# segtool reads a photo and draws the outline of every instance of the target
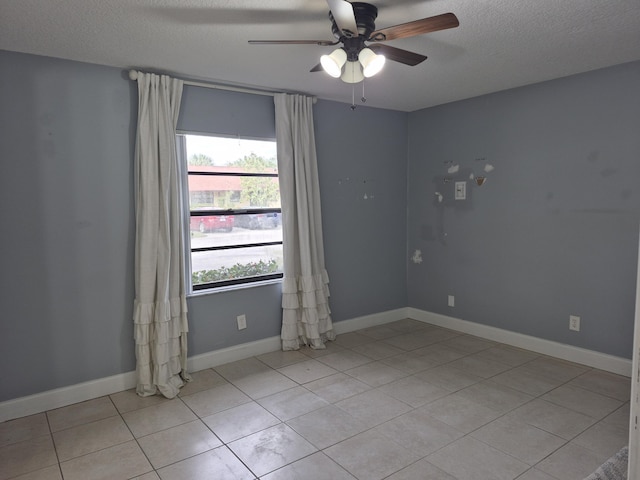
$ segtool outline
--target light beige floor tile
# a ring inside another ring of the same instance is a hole
[[[314,453],[317,449],[285,424],[280,424],[232,442],[228,446],[255,475],[262,476],[295,461]]]
[[[279,469],[263,477],[262,480],[356,480],[356,479],[322,452],[318,452]]]
[[[342,334],[336,336],[335,344],[344,348],[352,348],[358,345],[369,343],[375,340],[369,336],[361,334],[357,332],[350,332]]]
[[[518,366],[538,358],[540,355],[530,351],[524,350],[506,345],[502,344],[478,352],[478,355],[514,367]]]
[[[0,447],[49,434],[49,425],[45,413],[40,413],[0,423]]]
[[[60,461],[64,461],[106,448],[133,440],[131,433],[125,423],[120,416],[116,416],[82,425],[68,429],[62,430],[53,434],[54,443]]]
[[[357,367],[371,362],[372,360],[368,357],[350,350],[346,350],[344,351],[324,356],[319,358],[318,361],[338,371],[342,371]],[[365,344],[361,346],[364,347],[371,344]]]
[[[423,339],[428,340],[430,345],[436,342],[441,342],[457,337],[461,335],[461,333],[449,329],[432,326],[428,326],[424,331],[418,332],[422,335]]]
[[[412,352],[406,352],[395,356],[385,358],[379,361],[385,364],[409,374],[412,374],[429,369],[437,365],[437,363],[432,361],[426,357],[418,355]]]
[[[221,375],[227,380],[231,382],[243,378],[270,371],[270,367],[253,356],[249,358],[217,366],[214,370]]]
[[[181,397],[183,402],[201,418],[202,418],[251,401],[252,399],[232,384],[228,383],[207,390],[190,395]]]
[[[435,366],[445,364],[461,358],[468,355],[468,353],[440,343],[436,343],[419,349],[413,350],[412,353],[426,358],[432,362]]]
[[[286,421],[320,408],[327,406],[328,402],[307,389],[307,388],[299,386],[261,399],[257,402],[266,409],[281,420]]]
[[[387,478],[386,480],[458,480],[452,476],[441,470],[430,463],[425,459],[423,459],[403,469]]]
[[[182,461],[163,468],[158,471],[159,476],[163,480],[253,480],[255,477],[238,459],[227,447],[223,446]]]
[[[453,394],[434,401],[418,409],[429,415],[465,433],[468,433],[494,420],[502,414],[485,406],[454,394]]]
[[[137,438],[144,436],[182,424],[190,422],[197,418],[191,410],[179,399],[175,399],[168,402],[125,413],[122,416],[133,434]]]
[[[350,376],[343,373],[339,373],[311,382],[307,383],[303,386],[331,404],[344,399],[371,389],[372,387]]]
[[[432,326],[424,322],[418,320],[412,319],[403,319],[383,324],[387,327],[400,332],[405,333],[413,332],[424,329],[428,328],[432,328]]]
[[[419,373],[415,376],[428,382],[450,391],[453,392],[477,383],[483,380],[483,378],[463,371],[458,368],[454,368],[448,364],[435,367]]]
[[[272,368],[276,369],[303,361],[308,360],[308,357],[299,351],[285,351],[279,350],[277,351],[268,353],[255,357],[259,360]]]
[[[530,466],[480,441],[467,436],[452,443],[426,458],[431,463],[460,480],[477,480],[481,479],[502,480],[512,480],[527,470]]]
[[[310,358],[316,358],[345,350],[345,348],[335,343],[335,341],[329,341],[324,343],[325,349],[314,349],[307,346],[302,346],[299,351],[301,353]]]
[[[118,412],[109,397],[101,397],[95,399],[48,411],[47,415],[51,430],[53,432],[102,419],[118,415]]]
[[[39,470],[57,463],[57,459],[51,435],[47,434],[20,442],[11,444],[0,448],[0,480],[4,480],[10,478],[23,474]]]
[[[382,340],[383,342],[400,349],[404,351],[410,351],[425,347],[436,342],[433,338],[429,337],[427,333],[422,334],[419,332],[411,332],[409,333],[404,333],[400,335]]]
[[[630,424],[630,402],[627,402],[621,407],[607,416],[602,421],[606,423],[610,423],[624,429],[628,431]]]
[[[381,341],[377,341],[375,342],[361,345],[353,348],[352,350],[373,360],[378,360],[405,352],[405,351]]]
[[[583,388],[590,391],[614,398],[621,401],[626,402],[630,400],[631,392],[631,381],[629,377],[618,375],[612,373],[594,369],[583,374],[573,379],[569,384],[575,386]]]
[[[203,418],[204,423],[224,442],[227,443],[257,432],[280,423],[280,420],[255,402],[250,402]]]
[[[463,357],[448,364],[448,366],[454,367],[463,370],[465,373],[475,375],[486,379],[494,376],[511,369],[513,367],[484,357],[479,354],[473,354],[468,356]]]
[[[180,389],[179,396],[184,396],[203,391],[228,382],[222,376],[213,369],[206,369],[201,371],[190,373],[192,380],[188,382]]]
[[[284,375],[272,369],[265,372],[244,377],[233,380],[232,383],[243,392],[253,399],[257,399],[282,391],[295,387],[296,383]],[[290,366],[284,367],[285,369],[295,367],[306,362],[301,362]]]
[[[131,478],[130,480],[160,480],[160,478],[157,473],[155,471]]]
[[[151,466],[135,441],[131,441],[61,463],[64,480],[103,480],[126,479],[152,471]]]
[[[530,465],[534,465],[565,444],[566,440],[530,425],[510,419],[498,419],[473,432],[469,435],[479,440]]]
[[[556,478],[552,477],[541,471],[534,468],[532,468],[516,479],[519,480],[557,480]]]
[[[395,398],[415,408],[419,407],[449,394],[449,391],[427,382],[415,376],[410,376],[395,381],[378,388],[382,392]]]
[[[573,438],[595,423],[596,419],[555,404],[550,403],[540,399],[536,399],[518,408],[506,415],[506,417],[532,425],[568,440]]]
[[[470,335],[462,334],[442,342],[443,345],[449,346],[468,353],[471,354],[499,345],[495,342]]]
[[[221,446],[222,442],[199,420],[191,422],[164,430],[138,439],[140,446],[155,469],[163,467]]]
[[[582,388],[568,385],[563,385],[542,396],[541,398],[552,403],[563,406],[572,410],[579,412],[597,419],[601,419],[608,415],[622,406],[623,402]]]
[[[355,378],[372,387],[378,387],[404,377],[408,376],[408,374],[385,364],[380,361],[375,361],[346,371],[345,373],[350,376]]]
[[[573,443],[569,443],[536,465],[536,469],[540,470],[556,478],[564,480],[582,480],[596,470],[603,463],[610,457],[599,455]]]
[[[310,382],[339,372],[315,359],[310,359],[303,362],[301,362],[278,369],[279,372],[299,384]]]
[[[367,431],[350,438],[324,450],[324,453],[358,479],[380,480],[394,473],[419,460],[419,455],[397,444],[381,434],[373,431]]]
[[[365,328],[357,331],[357,333],[368,336],[376,340],[379,340],[399,335],[401,333],[396,329],[391,328],[384,324],[382,325]]]
[[[10,480],[62,480],[62,476],[59,465],[57,464],[52,466],[39,470],[21,475],[17,477],[14,477]]]
[[[496,375],[490,379],[494,382],[498,383],[519,391],[535,396],[539,396],[544,394],[561,385],[564,382],[535,375],[529,371],[524,370],[521,366]]]
[[[142,397],[137,394],[135,388],[110,395],[112,401],[120,414],[147,407],[170,401],[170,400],[159,394],[145,397]]]
[[[518,407],[534,399],[532,396],[488,380],[473,385],[459,391],[455,394],[481,404],[485,406],[501,413],[505,413]]]
[[[541,377],[562,382],[566,382],[590,370],[590,368],[575,363],[544,356],[538,358],[521,366],[524,370]]]
[[[465,435],[460,431],[427,415],[424,411],[419,410],[415,410],[395,418],[375,428],[374,431],[378,432],[394,441],[396,443],[416,453],[421,457],[428,455]]]
[[[368,425],[344,411],[333,405],[322,408],[295,418],[287,422],[288,425],[319,449],[323,449],[340,442],[348,438],[363,432],[368,428]]]
[[[600,454],[604,455],[608,458],[612,456],[616,453],[624,446],[629,444],[628,428],[619,427],[614,424],[601,421],[588,429],[573,440],[573,443],[586,448]]]
[[[371,390],[338,402],[335,405],[366,424],[371,427],[378,425],[407,412],[411,410],[411,406],[377,390]]]

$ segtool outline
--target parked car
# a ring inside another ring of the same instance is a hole
[[[235,225],[239,227],[253,230],[256,229],[277,228],[281,223],[281,213],[277,212],[270,212],[268,213],[240,214],[235,217]]]
[[[195,231],[199,231],[203,233],[207,232],[220,231],[229,232],[233,230],[234,224],[234,216],[228,215],[214,215],[210,216],[191,216],[190,225],[190,230]]]

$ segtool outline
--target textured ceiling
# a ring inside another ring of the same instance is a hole
[[[352,102],[352,87],[321,72],[309,73],[322,55],[336,48],[304,45],[257,46],[246,43],[251,39],[333,39],[325,0],[62,0],[0,0],[0,49],[37,54],[119,67],[171,73],[181,77],[276,90],[302,92],[341,102]],[[383,72],[365,82],[367,105],[405,111],[410,111],[466,98],[640,59],[640,0],[429,0],[372,0],[379,10],[376,28],[382,28],[447,12],[454,12],[460,20],[460,27],[406,39],[390,41],[389,45],[427,55],[427,61],[412,67],[388,61]],[[363,95],[360,83],[355,89],[356,102]]]

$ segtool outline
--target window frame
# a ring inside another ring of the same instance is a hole
[[[283,245],[283,240],[277,241],[222,245],[203,247],[191,247],[191,241],[190,226],[192,217],[219,215],[223,214],[236,217],[242,215],[279,213],[281,217],[282,207],[250,208],[206,209],[190,210],[189,176],[209,176],[255,178],[279,178],[279,173],[255,172],[189,172],[186,135],[209,137],[228,138],[247,140],[271,141],[275,143],[276,138],[259,138],[234,136],[205,132],[196,132],[181,130],[176,130],[176,138],[177,158],[179,165],[182,202],[184,258],[185,277],[189,295],[212,293],[229,289],[245,288],[260,285],[265,283],[282,282],[283,272],[212,282],[194,285],[192,277],[192,253],[198,252],[232,250],[244,248]]]

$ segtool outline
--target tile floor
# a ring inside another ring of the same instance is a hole
[[[131,390],[0,424],[0,480],[184,479],[341,480],[422,480],[581,480],[628,442],[630,382],[627,378],[411,320],[405,320],[341,335],[323,351],[275,352],[197,372],[176,399],[140,398]]]

